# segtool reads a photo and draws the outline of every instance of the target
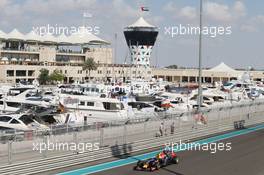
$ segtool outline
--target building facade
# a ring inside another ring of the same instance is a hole
[[[22,65],[16,64],[0,64],[0,83],[17,83],[23,80],[31,82],[38,78],[41,69],[47,69],[50,73],[57,69],[61,73],[65,76],[64,83],[81,82],[85,82],[88,78],[96,80],[101,80],[108,81],[116,79],[117,80],[123,80],[139,78],[150,79],[152,76],[152,72],[150,68],[148,71],[137,68],[125,65],[102,64],[95,70],[90,72],[90,76],[88,70],[82,70],[82,66],[72,65],[40,65],[42,64],[37,65],[23,64]]]
[[[65,76],[64,83],[81,82],[86,81],[89,77],[96,80],[123,80],[141,78],[149,81],[153,77],[158,79],[162,78],[167,81],[171,82],[188,83],[198,83],[198,69],[177,69],[155,68],[148,66],[150,57],[139,56],[149,59],[143,65],[132,61],[133,65],[117,64],[113,64],[112,60],[113,60],[112,48],[103,40],[99,39],[95,40],[89,39],[89,35],[83,39],[84,43],[80,43],[79,38],[73,41],[62,39],[66,37],[56,39],[48,37],[44,39],[34,40],[35,36],[27,37],[17,32],[19,31],[14,31],[7,35],[0,31],[0,83],[16,83],[22,80],[31,82],[38,78],[41,69],[47,69],[51,73],[56,70],[62,73]],[[202,82],[207,83],[211,83],[221,81],[227,81],[241,77],[247,71],[236,70],[231,68],[223,63],[211,69],[204,69],[202,72]],[[88,58],[92,58],[98,65],[98,69],[90,72],[90,73],[82,68],[83,64]],[[253,80],[262,81],[264,80],[264,71],[250,71],[250,75]],[[142,23],[137,24],[139,27]]]
[[[251,79],[255,81],[264,81],[264,71],[257,71],[237,70],[227,70],[223,67],[218,65],[218,69],[213,68],[209,69],[203,69],[202,72],[202,82],[205,83],[222,82],[226,82],[228,81],[242,78],[245,73],[249,73]],[[185,83],[198,83],[198,76],[199,70],[197,69],[176,69],[158,68],[154,68],[152,69],[153,77],[156,78],[161,78],[165,80],[170,82]]]

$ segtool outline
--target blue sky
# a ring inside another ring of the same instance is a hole
[[[83,12],[88,12],[94,16],[86,20],[86,24],[90,26],[100,26],[100,32],[99,37],[111,41],[114,47],[114,36],[116,32],[118,36],[117,45],[117,63],[123,63],[128,52],[123,33],[123,28],[135,22],[141,13],[139,9],[140,5],[149,7],[150,11],[143,14],[144,18],[150,23],[160,28],[157,44],[153,50],[152,59],[152,65],[165,66],[172,64],[176,64],[180,66],[195,67],[198,65],[198,35],[177,36],[172,38],[164,33],[164,27],[176,26],[180,24],[196,26],[199,21],[198,14],[199,4],[198,0],[132,0],[33,0],[0,0],[0,30],[10,32],[14,27],[24,33],[29,32],[33,27],[46,25],[77,26],[82,25],[83,17]],[[206,26],[232,26],[232,34],[227,36],[219,36],[215,38],[204,37],[203,44],[203,67],[211,67],[223,62],[235,68],[246,68],[250,66],[260,69],[264,69],[263,42],[264,36],[263,32],[264,26],[264,0],[204,0],[204,22]]]

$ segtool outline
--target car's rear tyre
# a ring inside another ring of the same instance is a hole
[[[138,166],[134,166],[133,169],[136,170],[138,169]]]
[[[153,170],[151,166],[149,166],[149,171],[152,172]]]

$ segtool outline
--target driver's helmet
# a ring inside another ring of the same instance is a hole
[[[160,153],[156,155],[157,160],[158,159],[162,159],[162,157],[161,153]]]
[[[164,159],[166,156],[167,155],[163,152],[162,152],[158,154],[158,159]]]

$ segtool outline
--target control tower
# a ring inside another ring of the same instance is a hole
[[[130,50],[132,62],[133,65],[141,66],[150,67],[150,56],[158,34],[158,28],[152,25],[145,21],[143,17],[140,17],[135,23],[125,28],[124,33],[126,40],[128,46]]]

